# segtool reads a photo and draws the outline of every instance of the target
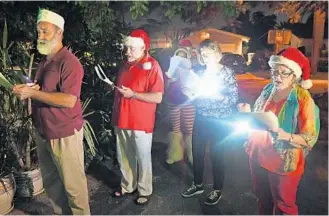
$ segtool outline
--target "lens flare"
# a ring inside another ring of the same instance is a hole
[[[241,121],[237,122],[233,123],[233,124],[235,131],[236,134],[240,134],[249,133],[253,131],[253,130],[248,121]]]

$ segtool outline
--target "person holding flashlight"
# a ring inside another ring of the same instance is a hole
[[[196,107],[196,116],[193,131],[192,145],[193,161],[193,167],[194,181],[191,186],[182,193],[183,197],[187,198],[204,192],[203,182],[204,160],[206,143],[211,142],[211,160],[213,171],[213,189],[204,202],[207,205],[214,205],[218,203],[222,196],[222,191],[225,171],[224,170],[224,156],[225,144],[227,141],[227,137],[230,133],[229,128],[227,124],[230,120],[235,112],[238,99],[238,87],[233,70],[224,66],[219,63],[222,57],[222,53],[217,43],[208,39],[201,42],[198,49],[200,63],[205,65],[206,69],[192,76],[191,82],[187,82],[184,92],[193,102]]]
[[[310,67],[309,60],[297,48],[287,48],[276,55],[270,57],[269,64],[271,68],[272,82],[265,87],[259,97],[256,101],[254,107],[255,112],[271,111],[278,117],[279,127],[268,130],[257,130],[251,133],[245,146],[249,159],[254,192],[257,198],[257,210],[259,215],[278,214],[298,214],[298,208],[296,204],[296,194],[298,185],[304,170],[305,162],[305,158],[311,150],[317,141],[320,127],[319,116],[319,110],[307,89],[311,88],[312,84],[310,77]],[[238,109],[242,112],[251,112],[250,104],[239,104]]]

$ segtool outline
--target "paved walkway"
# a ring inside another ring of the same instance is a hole
[[[226,154],[227,169],[223,193],[223,197],[219,204],[213,207],[207,207],[202,203],[209,190],[212,179],[209,164],[206,169],[205,180],[208,187],[205,193],[201,195],[187,199],[183,199],[179,193],[190,184],[191,178],[191,173],[188,167],[184,162],[169,166],[164,163],[164,154],[166,147],[165,143],[154,142],[153,147],[153,152],[154,192],[151,202],[146,206],[136,206],[133,201],[134,197],[119,199],[115,199],[110,196],[113,190],[112,187],[119,183],[118,173],[112,172],[111,163],[105,163],[97,166],[93,166],[88,174],[88,185],[89,189],[91,210],[92,214],[121,214],[142,215],[151,214],[156,215],[181,214],[210,214],[215,215],[226,214],[256,214],[256,201],[251,189],[251,184],[247,157],[242,147],[237,143],[232,145]],[[328,143],[321,143],[316,146],[308,158],[306,170],[299,187],[298,196],[298,203],[300,207],[300,214],[324,215],[328,215]],[[15,209],[11,214],[52,214],[50,205],[45,194],[42,194],[31,200],[16,200]],[[166,133],[159,133],[154,137],[158,140],[164,139]]]

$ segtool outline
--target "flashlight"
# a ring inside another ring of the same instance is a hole
[[[249,121],[243,120],[236,122],[233,123],[233,126],[235,130],[235,134],[243,134],[247,133],[247,134],[253,131],[253,129],[250,124]]]
[[[27,77],[29,76],[23,75],[24,81],[25,81],[27,86],[33,86],[34,84],[34,82],[30,79],[32,78]]]

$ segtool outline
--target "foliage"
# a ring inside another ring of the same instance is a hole
[[[0,149],[0,178],[5,176],[9,174],[9,173],[13,171],[13,166],[11,165],[15,162],[13,152],[10,148],[12,145],[8,144],[16,140],[10,140],[15,137],[11,135],[13,132],[11,126],[7,126],[9,125],[13,125],[13,123],[11,119],[5,119],[0,116],[0,144],[1,142]]]
[[[12,123],[7,125],[7,131],[11,131],[7,135],[7,144],[10,148],[16,157],[16,168],[26,170],[30,170],[36,162],[35,157],[36,159],[35,143],[32,138],[33,129],[31,116],[29,111],[30,109],[30,103],[26,101],[19,101],[17,97],[15,96],[7,89],[0,87],[0,99],[2,102],[0,106],[0,116],[3,121]],[[22,75],[27,75],[23,68],[28,68],[29,64],[19,67],[23,69],[14,70],[13,63],[10,58],[9,51],[13,42],[7,47],[8,37],[8,29],[5,21],[2,37],[1,58],[0,68],[4,76],[9,79],[11,83],[23,83]],[[31,61],[29,65],[32,65]]]
[[[86,117],[93,114],[95,112],[93,111],[86,113],[86,109],[89,104],[91,100],[91,98],[87,98],[82,104],[82,109],[84,121],[83,128],[85,142],[85,146],[88,146],[88,150],[90,151],[92,156],[95,156],[96,154],[97,149],[96,148],[95,141],[97,144],[97,140],[94,131],[92,127],[87,119],[85,119]]]
[[[321,72],[328,72],[328,60],[320,60],[318,63],[318,71]]]
[[[289,17],[289,21],[292,23],[296,23],[300,21],[300,20],[303,16],[308,15],[313,12],[319,10],[328,14],[328,2],[326,1],[282,1],[275,4],[273,5],[273,9],[274,9],[276,13],[285,13]]]
[[[236,75],[237,74],[242,74],[246,72],[246,67],[247,67],[245,59],[241,55],[237,54],[229,53],[223,53],[223,56],[221,60],[221,64],[222,64],[228,67],[233,69]]]
[[[269,67],[268,62],[270,57],[270,53],[269,52],[265,50],[266,51],[257,51],[252,59],[252,61],[250,65],[248,66],[251,67],[247,70],[250,71],[254,71],[265,70],[269,69]]]
[[[164,17],[171,19],[176,15],[180,15],[181,19],[185,22],[190,23],[194,23],[197,25],[206,26],[206,22],[208,24],[215,18],[216,14],[220,12],[224,18],[229,18],[235,16],[239,13],[241,3],[236,1],[197,1],[193,2],[183,1],[160,1],[160,5],[162,6],[163,10]]]

